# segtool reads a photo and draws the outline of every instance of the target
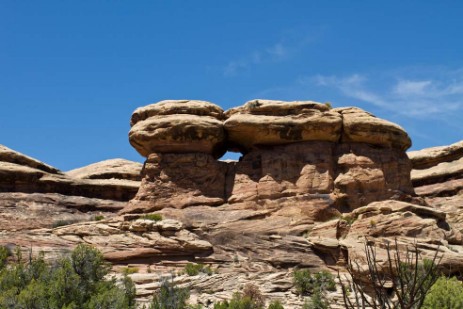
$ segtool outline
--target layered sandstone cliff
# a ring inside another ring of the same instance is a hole
[[[121,273],[127,266],[139,268],[137,273],[131,275],[137,286],[137,297],[142,303],[159,287],[159,278],[171,276],[177,285],[191,288],[192,301],[210,309],[217,300],[229,299],[233,293],[248,283],[257,284],[267,303],[278,298],[286,308],[300,308],[305,300],[296,294],[292,278],[292,271],[298,267],[344,272],[346,263],[352,259],[362,267],[366,264],[364,246],[366,241],[374,245],[380,262],[386,260],[385,242],[397,240],[401,248],[416,244],[424,257],[431,257],[437,251],[443,255],[442,268],[449,274],[463,272],[462,208],[456,206],[461,193],[457,183],[461,177],[457,167],[460,158],[458,145],[440,149],[431,161],[427,154],[408,158],[405,152],[412,142],[401,127],[354,107],[330,109],[327,105],[309,101],[290,102],[255,100],[225,112],[218,106],[209,102],[184,100],[162,102],[137,109],[131,119],[130,144],[147,159],[143,165],[122,160],[110,160],[65,173],[9,150],[0,152],[0,170],[6,178],[0,180],[0,214],[0,245],[18,245],[24,250],[43,251],[51,259],[58,257],[82,242],[98,247],[113,264],[115,273]],[[213,274],[186,275],[182,272],[187,262],[203,263],[213,267]],[[132,194],[117,202],[118,190],[114,185],[119,181],[134,183]],[[344,308],[339,290],[328,295],[331,308]],[[239,161],[219,161],[225,150],[242,152]],[[85,220],[52,229],[51,222],[57,218]],[[163,218],[159,221],[148,220],[143,214],[155,212]],[[97,222],[90,216],[94,213],[105,215]],[[82,183],[91,185],[87,191],[78,188]],[[444,167],[447,172],[435,173],[436,167]],[[98,182],[114,184],[97,187]],[[50,178],[59,180],[44,185]],[[412,180],[418,194],[413,193]]]
[[[165,101],[135,110],[128,139],[138,152],[147,157],[141,189],[124,212],[147,212],[168,207],[182,208],[197,205],[219,206],[225,204],[246,204],[248,208],[271,203],[296,204],[314,219],[325,219],[341,211],[351,210],[375,201],[414,193],[409,179],[410,163],[404,151],[411,145],[408,135],[401,127],[376,117],[358,108],[344,108],[330,109],[327,105],[309,101],[286,102],[263,100],[253,100],[240,107],[224,112],[216,105],[202,101]],[[237,162],[225,162],[216,160],[225,150],[242,151],[243,157]]]

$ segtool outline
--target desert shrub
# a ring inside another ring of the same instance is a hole
[[[270,309],[284,309],[284,308],[280,301],[276,300],[275,300],[271,302],[267,308]]]
[[[3,269],[7,262],[7,259],[10,254],[8,248],[4,246],[0,246],[0,272]]]
[[[242,293],[236,292],[233,295],[231,300],[227,302],[227,300],[214,304],[214,309],[260,309],[264,308],[264,298],[257,286],[253,284],[247,284],[244,288]]]
[[[187,303],[186,303],[190,296],[189,290],[186,288],[179,288],[174,285],[173,280],[170,281],[164,277],[161,282],[160,288],[153,296],[153,298],[150,304],[149,309],[173,309],[171,308],[179,309],[183,309],[188,308]]]
[[[332,109],[332,104],[329,102],[325,102],[324,104],[330,109]]]
[[[72,253],[71,258],[61,258],[52,264],[46,263],[42,254],[35,258],[30,257],[24,262],[18,250],[16,256],[16,261],[7,265],[0,272],[0,308],[8,308],[49,309],[53,308],[82,309],[98,308],[105,309],[126,309],[135,307],[135,287],[132,281],[126,276],[118,283],[114,278],[105,280],[110,268],[103,260],[101,253],[92,247],[80,244]]]
[[[199,273],[203,273],[209,275],[211,275],[213,272],[210,266],[206,266],[203,264],[199,264],[188,263],[185,267],[185,272],[190,276],[195,276],[199,274]]]
[[[104,216],[102,215],[96,215],[94,218],[95,221],[100,221],[104,219]]]
[[[161,221],[163,218],[161,214],[153,213],[155,214],[147,214],[139,218],[142,219],[154,221]]]
[[[302,270],[295,270],[293,273],[293,282],[299,295],[308,295],[312,294],[318,290],[322,292],[331,291],[336,291],[336,286],[333,275],[327,271],[324,270],[314,274],[313,277],[309,270],[304,269]]]
[[[341,216],[341,218],[339,219],[346,221],[348,225],[351,225],[356,221],[357,217],[350,215],[344,215],[346,216]]]
[[[132,274],[137,273],[139,272],[139,268],[137,267],[128,267],[124,268],[122,272],[127,275],[128,275]]]
[[[426,295],[439,277],[439,273],[437,268],[442,258],[437,248],[432,259],[426,259],[422,257],[420,249],[416,243],[408,246],[404,249],[400,249],[397,239],[394,241],[393,245],[388,241],[384,243],[387,256],[385,267],[379,264],[382,259],[378,259],[376,255],[376,250],[373,242],[366,239],[364,251],[365,251],[368,271],[366,278],[368,282],[366,285],[362,277],[357,275],[362,271],[362,267],[354,260],[349,260],[347,267],[350,277],[346,277],[347,284],[342,284],[343,297],[345,308],[363,308],[367,307],[378,308],[395,308],[399,309],[422,308]],[[338,275],[340,282],[341,280],[340,275]],[[392,288],[389,286],[392,282]]]
[[[450,309],[463,308],[463,284],[458,280],[454,277],[450,278],[444,277],[441,276],[434,284],[430,289],[425,298],[423,306],[424,309],[432,309],[436,308],[443,309]]]
[[[293,276],[293,282],[299,295],[311,295],[311,300],[304,303],[304,308],[311,309],[323,309],[328,308],[328,303],[325,295],[327,291],[336,291],[336,285],[334,280],[334,276],[329,272],[325,270],[316,273],[312,275],[309,270],[298,270],[294,271]]]

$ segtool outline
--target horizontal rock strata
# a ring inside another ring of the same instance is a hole
[[[94,165],[67,173],[63,173],[41,162],[23,155],[10,149],[5,152],[6,147],[0,148],[4,155],[0,155],[0,192],[48,193],[56,193],[71,196],[81,196],[91,198],[103,199],[119,201],[127,201],[133,198],[138,190],[140,182],[134,179],[140,179],[141,164],[128,161],[111,161],[103,163],[98,163]]]
[[[358,108],[346,108],[330,109],[327,105],[310,101],[299,101],[289,102],[265,100],[254,100],[224,113],[215,104],[199,101],[165,101],[138,109],[133,114],[129,136],[132,144],[141,154],[147,157],[142,185],[137,195],[124,212],[143,212],[170,207],[180,208],[197,205],[246,204],[250,207],[262,207],[277,200],[282,204],[296,202],[312,218],[325,218],[339,210],[350,210],[377,200],[414,194],[409,180],[410,164],[404,152],[411,144],[408,134],[399,126],[378,118]],[[244,155],[239,162],[219,162],[215,160],[217,147],[242,151]],[[217,139],[203,129],[203,121],[216,123],[224,135]],[[193,134],[186,134],[191,128]],[[156,126],[161,123],[162,130]]]

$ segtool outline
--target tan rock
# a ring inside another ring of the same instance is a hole
[[[151,154],[148,158],[145,164],[145,176],[142,182],[140,189],[135,197],[124,211],[124,213],[135,212],[148,212],[168,207],[183,208],[188,206],[201,205],[219,205],[225,203],[225,178],[227,167],[225,163],[217,161],[210,155],[203,153],[169,154]]]
[[[87,166],[76,169],[66,172],[67,175],[73,178],[86,179],[121,179],[137,181],[141,181],[141,171],[143,166],[140,162],[135,162],[123,159],[111,159],[91,164]]]
[[[225,137],[222,122],[212,117],[181,114],[176,115],[156,116],[137,122],[131,129],[129,133],[129,139],[132,146],[142,155],[146,157],[150,154],[155,153],[188,153],[197,152],[211,154],[217,158],[223,155],[224,151],[223,145]]]
[[[224,126],[227,133],[230,149],[237,148],[244,152],[248,152],[257,145],[278,145],[306,141],[329,141],[334,142],[339,140],[342,126],[342,121],[339,114],[329,111],[326,105],[309,101],[307,102],[291,102],[260,100],[255,100],[246,103],[243,107],[228,112],[229,118],[225,121]]]
[[[2,145],[0,145],[0,162],[7,162],[15,164],[22,166],[25,166],[40,170],[49,173],[62,173],[58,169],[23,154],[13,150]]]
[[[140,182],[136,181],[116,179],[75,179],[62,174],[56,174],[48,173],[38,169],[7,162],[0,162],[0,192],[49,193],[57,193],[66,195],[83,196],[91,198],[95,198],[126,201],[132,199],[138,190]]]
[[[432,167],[437,165],[443,162],[449,162],[457,160],[463,157],[463,141],[461,141],[448,146],[444,146],[428,148],[417,151],[412,151],[407,153],[412,163],[414,169],[424,169]]]
[[[463,157],[454,161],[448,162],[443,162],[429,168],[425,169],[416,169],[412,170],[411,174],[411,178],[412,182],[415,187],[437,183],[444,182],[448,180],[455,179],[463,179]]]
[[[410,181],[410,173],[411,165],[407,156],[402,150],[391,148],[387,150],[360,143],[342,143],[336,146],[334,155],[337,160],[337,164],[335,169],[336,173],[334,177],[334,187],[333,191],[336,197],[338,206],[345,210],[351,210],[369,204],[370,202],[383,200],[404,195],[412,195],[414,194],[412,185]]]
[[[352,142],[365,143],[387,147],[397,148],[401,150],[407,150],[411,145],[411,141],[408,135],[403,128],[398,125],[382,119],[378,118],[371,114],[361,109],[354,107],[346,107],[342,108],[336,108],[331,111],[342,114],[343,128],[342,142]]]
[[[165,100],[153,104],[136,109],[132,115],[131,122],[131,126],[132,126],[139,122],[154,116],[158,116],[178,114],[183,114],[212,117],[220,120],[224,118],[223,111],[220,107],[212,103],[206,101],[192,100]]]

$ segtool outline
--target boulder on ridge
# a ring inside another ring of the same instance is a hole
[[[298,101],[290,102],[266,100],[253,100],[248,102],[243,106],[226,112],[228,118],[224,123],[224,127],[226,131],[228,139],[228,148],[233,149],[237,148],[244,153],[248,152],[258,145],[278,145],[306,141],[326,141],[335,142],[339,140],[342,126],[342,119],[338,113],[332,113],[327,105],[310,101]]]
[[[181,153],[198,152],[210,154],[217,158],[221,157],[225,151],[224,145],[225,139],[225,135],[221,119],[222,111],[218,106],[208,102],[202,101],[191,101],[184,100],[180,101],[162,101],[137,110],[133,114],[131,122],[132,127],[129,133],[129,140],[131,144],[141,155],[146,157],[150,154],[155,153]]]

